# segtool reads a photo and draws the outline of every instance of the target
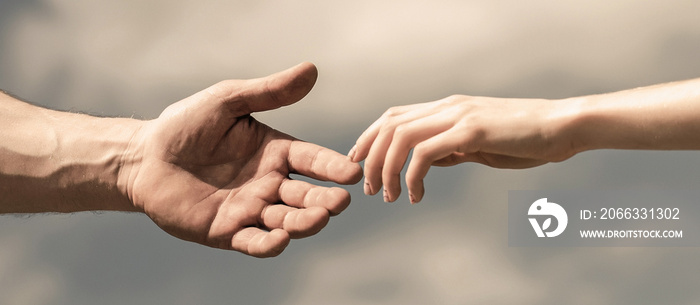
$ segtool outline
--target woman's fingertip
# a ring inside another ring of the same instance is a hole
[[[415,195],[411,192],[410,191],[408,195],[409,197],[410,202],[411,204],[415,204],[419,201],[417,201]]]
[[[349,152],[347,156],[349,157],[351,161],[355,162],[354,158],[355,158],[357,147],[357,145],[354,145]]]
[[[419,192],[418,193],[416,199],[417,201],[415,202],[420,202],[424,198],[425,192],[424,184],[422,183],[421,183]]]

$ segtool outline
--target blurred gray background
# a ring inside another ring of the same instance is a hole
[[[102,115],[154,118],[168,105],[222,79],[260,77],[304,61],[314,62],[321,72],[316,87],[304,101],[277,111],[255,115],[258,119],[298,137],[347,153],[357,136],[390,106],[435,100],[453,94],[553,98],[606,92],[700,76],[700,1],[688,0],[645,1],[495,0],[453,1],[171,1],[1,0],[0,5],[0,87],[34,103],[58,109]],[[393,205],[362,194],[361,185],[347,187],[354,197],[351,206],[315,237],[293,241],[280,257],[262,260],[181,241],[162,232],[143,215],[116,213],[0,217],[0,304],[550,304],[700,304],[698,248],[512,248],[507,246],[507,191],[518,189],[696,189],[700,182],[700,152],[597,151],[584,153],[565,162],[522,171],[497,170],[474,164],[432,169],[426,181],[427,193],[422,203],[411,207],[405,193]]]

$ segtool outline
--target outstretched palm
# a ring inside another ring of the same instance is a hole
[[[325,226],[330,216],[341,212],[350,202],[349,194],[344,189],[321,187],[288,178],[290,173],[296,173],[323,180],[346,184],[359,182],[362,169],[346,157],[326,148],[294,139],[259,122],[249,115],[253,112],[273,109],[296,102],[309,92],[316,79],[316,68],[310,64],[303,64],[289,70],[260,79],[222,82],[168,107],[159,118],[145,125],[134,138],[131,151],[138,164],[131,172],[129,180],[132,200],[159,226],[176,237],[218,248],[237,250],[250,255],[262,257],[277,255],[285,248],[291,238],[300,238],[315,234]]]

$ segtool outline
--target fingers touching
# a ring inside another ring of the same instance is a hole
[[[288,161],[291,172],[303,175],[315,179],[325,181],[330,181],[342,184],[355,184],[362,178],[362,168],[356,163],[350,161],[349,158],[334,151],[311,143],[296,140],[291,143],[289,150]]]

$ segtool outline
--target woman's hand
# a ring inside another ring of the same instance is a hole
[[[504,99],[455,95],[438,101],[390,108],[361,135],[349,155],[354,162],[365,160],[365,172],[364,193],[370,195],[376,194],[383,185],[385,202],[395,201],[401,192],[400,173],[412,148],[413,155],[407,169],[406,178],[410,201],[417,204],[424,196],[423,180],[431,165],[449,166],[465,162],[476,162],[498,168],[525,168],[537,166],[550,162],[565,160],[575,153],[573,142],[564,135],[568,104],[557,101],[534,99]]]

